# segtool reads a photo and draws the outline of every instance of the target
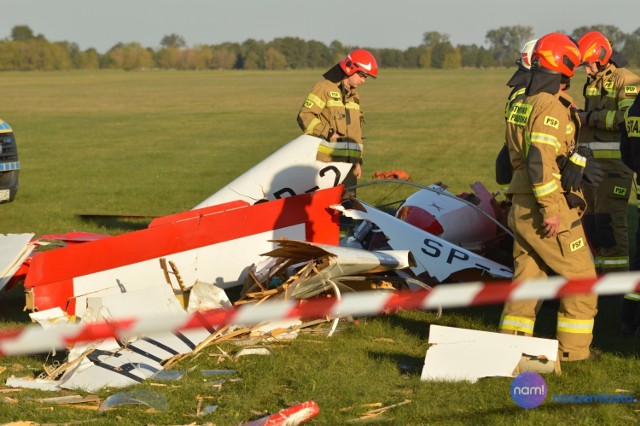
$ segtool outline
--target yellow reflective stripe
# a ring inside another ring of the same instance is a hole
[[[629,264],[629,256],[610,256],[612,257],[604,256],[597,256],[596,262],[601,268],[606,269],[611,269],[628,268]]]
[[[594,158],[613,159],[619,159],[621,158],[621,154],[619,150],[600,150],[596,151],[593,151]]]
[[[360,105],[357,103],[352,102],[348,102],[346,105],[346,107],[347,109],[360,110]]]
[[[327,107],[344,107],[344,104],[340,101],[332,100],[328,100],[327,103]]]
[[[640,293],[636,292],[631,293],[625,294],[624,299],[630,300],[633,301],[640,302]]]
[[[600,96],[600,90],[596,87],[587,87],[585,91],[585,96],[595,97],[596,96]]]
[[[553,180],[553,181],[540,185],[534,185],[533,188],[533,192],[535,197],[538,198],[545,196],[552,193],[558,189],[557,181]]]
[[[574,319],[565,317],[559,313],[557,323],[557,331],[560,332],[572,333],[581,334],[591,334],[593,330],[594,323],[594,319]]]
[[[612,91],[608,91],[606,94],[606,97],[611,98],[615,98],[617,97],[617,93]]]
[[[317,105],[320,109],[324,109],[325,105],[325,102],[320,98],[314,94],[312,93],[310,93],[306,99]]]
[[[346,157],[361,158],[362,156],[362,151],[363,145],[356,142],[329,142],[323,140],[320,144],[318,148],[318,152],[334,156]]]
[[[531,143],[536,143],[547,144],[553,146],[557,153],[561,146],[556,137],[545,133],[535,132],[531,132],[530,139]]]
[[[611,130],[614,128],[615,111],[613,111],[609,110],[606,115],[605,123],[606,129]]]
[[[501,318],[500,329],[505,330],[517,331],[522,332],[529,335],[532,335],[534,330],[534,321],[530,319],[525,317],[513,316],[506,315]]]
[[[570,161],[579,166],[584,168],[585,166],[586,168],[586,158],[578,154],[573,154],[569,159]]]
[[[512,94],[508,99],[505,106],[505,118],[508,118],[510,114],[511,108],[511,104],[515,98],[519,96],[525,92],[526,91],[526,87],[519,89]]]
[[[308,126],[306,127],[305,132],[307,134],[312,134],[315,127],[315,126],[321,122],[317,117],[314,117],[310,122]]]
[[[634,99],[624,99],[618,102],[618,109],[620,110],[624,110],[630,108],[634,101]]]

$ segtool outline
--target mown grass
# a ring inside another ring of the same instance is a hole
[[[83,220],[79,214],[164,215],[189,209],[300,133],[295,120],[301,102],[323,70],[270,72],[131,72],[4,73],[0,79],[3,107],[0,116],[14,127],[22,165],[19,194],[13,203],[1,205],[0,233],[53,233],[73,230],[117,234],[145,226],[147,221],[118,219]],[[522,410],[509,398],[509,378],[484,379],[475,384],[421,382],[420,377],[431,324],[496,331],[501,306],[447,310],[439,320],[430,312],[405,312],[342,324],[337,335],[306,334],[291,342],[274,344],[272,357],[244,357],[219,363],[209,353],[234,352],[239,348],[226,342],[173,367],[191,371],[180,381],[154,387],[150,381],[126,390],[145,389],[168,397],[167,410],[149,414],[143,406],[126,406],[99,414],[89,410],[40,404],[26,399],[53,396],[39,390],[0,394],[0,422],[27,420],[43,423],[87,422],[108,425],[120,420],[134,424],[181,424],[211,422],[220,425],[234,425],[312,398],[320,405],[320,414],[311,424],[341,425],[369,410],[364,404],[380,403],[385,406],[412,400],[381,415],[377,422],[389,424],[634,424],[640,421],[639,404],[554,404],[549,401],[534,410]],[[494,159],[503,139],[503,105],[511,70],[402,71],[385,69],[377,80],[368,80],[360,92],[366,117],[365,183],[376,170],[403,169],[416,182],[427,184],[442,180],[455,193],[469,190],[468,184],[480,180],[493,192],[500,191],[493,181]],[[601,361],[563,365],[563,376],[545,376],[550,393],[612,393],[621,388],[640,398],[638,341],[622,340],[617,333],[618,298],[602,299],[593,344],[604,352]],[[0,295],[0,320],[3,327],[27,324],[21,287]],[[0,382],[11,376],[38,375],[46,357],[0,358]],[[397,188],[393,185],[377,185],[359,189],[359,196],[374,205],[402,199],[415,188]],[[241,382],[227,382],[217,391],[198,371],[207,368],[237,369]],[[554,337],[554,304],[546,303],[535,332],[542,337]],[[205,397],[204,404],[220,406],[214,413],[196,418],[197,396]],[[580,103],[581,76],[571,90]],[[103,399],[119,390],[106,389],[97,394]]]

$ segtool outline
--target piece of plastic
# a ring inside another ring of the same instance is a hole
[[[98,410],[98,413],[102,413],[108,409],[121,405],[128,404],[137,404],[146,405],[157,411],[165,411],[167,404],[166,396],[160,394],[142,390],[139,391],[125,392],[114,394],[105,399]]]

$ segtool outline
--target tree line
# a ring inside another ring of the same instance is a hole
[[[365,46],[347,46],[335,40],[328,45],[314,40],[307,41],[296,37],[281,37],[268,42],[249,39],[243,42],[188,46],[185,39],[177,34],[165,35],[157,48],[145,47],[136,42],[117,44],[102,54],[92,47],[82,51],[76,43],[66,41],[50,42],[41,34],[36,35],[26,24],[13,27],[10,37],[0,40],[0,71],[36,71],[110,69],[132,70],[153,69],[201,70],[212,69],[276,70],[291,69],[329,68],[356,47],[366,48],[376,56],[381,68],[425,68],[444,69],[509,67],[514,65],[523,44],[537,36],[531,26],[507,26],[487,31],[485,39],[489,47],[480,45],[452,45],[449,35],[433,31],[424,33],[422,43],[404,50],[388,48],[373,48]],[[610,39],[614,48],[625,56],[632,67],[640,67],[640,27],[629,35],[612,25],[581,26],[566,34],[576,39],[588,31],[599,30]]]

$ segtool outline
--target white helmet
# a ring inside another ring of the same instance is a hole
[[[525,43],[521,51],[521,56],[517,63],[523,67],[527,69],[531,69],[531,56],[538,39],[534,39]]]

